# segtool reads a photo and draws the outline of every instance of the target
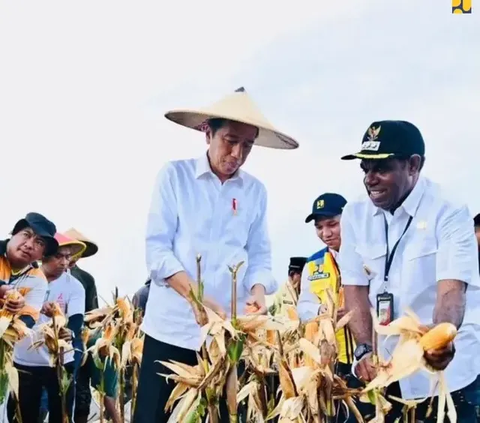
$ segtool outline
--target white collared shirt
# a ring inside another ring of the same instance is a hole
[[[237,311],[242,312],[252,287],[256,284],[264,285],[268,296],[278,289],[271,270],[271,250],[266,218],[267,196],[265,186],[254,177],[241,170],[233,177],[222,184],[216,175],[212,172],[206,154],[198,159],[182,160],[167,163],[157,177],[148,218],[146,242],[146,257],[148,270],[153,281],[151,286],[142,329],[153,338],[166,343],[193,350],[200,350],[200,329],[188,302],[169,286],[165,279],[180,271],[184,271],[196,281],[196,256],[201,254],[201,267],[206,296],[210,296],[222,305],[226,312],[230,313],[231,289],[231,274],[228,267],[244,262],[237,275]],[[236,202],[236,214],[233,208]]]
[[[57,302],[67,319],[79,313],[83,316],[85,308],[85,290],[82,284],[68,272],[64,272],[60,277],[48,283],[48,287],[44,302]],[[50,355],[45,345],[43,345],[36,349],[31,346],[37,341],[43,339],[43,337],[39,330],[40,325],[50,323],[52,319],[41,313],[40,317],[32,329],[32,336],[27,336],[15,344],[14,353],[14,362],[26,366],[51,366],[50,359]],[[64,363],[71,363],[74,359],[73,346],[71,351],[64,353]]]
[[[392,263],[386,290],[394,295],[394,318],[401,316],[407,308],[412,309],[424,324],[431,324],[437,296],[437,281],[449,279],[459,280],[468,284],[465,317],[455,341],[456,355],[445,371],[449,391],[461,389],[476,379],[480,371],[480,357],[477,353],[480,349],[480,290],[477,242],[474,233],[473,220],[466,206],[452,202],[438,185],[421,176],[414,189],[394,215],[389,216],[375,206],[368,197],[347,203],[341,218],[342,243],[339,255],[339,264],[344,285],[370,286],[369,297],[372,307],[376,307],[376,296],[384,291],[384,274],[386,254],[385,220],[387,219],[389,248],[390,252],[404,230],[410,216],[414,217],[410,226],[399,244]],[[430,390],[428,375],[422,371],[400,381],[402,397],[407,399],[428,397]],[[381,353],[385,359],[389,358],[397,339],[393,337],[386,342],[380,338]]]

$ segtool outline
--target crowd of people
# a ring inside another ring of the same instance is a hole
[[[457,326],[459,336],[445,347],[425,352],[425,360],[434,369],[444,371],[460,423],[479,422],[480,396],[480,358],[475,354],[480,346],[480,277],[479,273],[480,214],[473,219],[465,203],[458,202],[422,173],[425,160],[425,142],[419,129],[411,122],[394,120],[373,121],[362,135],[359,152],[344,156],[342,160],[360,160],[366,194],[348,201],[340,193],[326,192],[316,198],[304,223],[312,224],[324,246],[308,257],[291,257],[287,281],[280,287],[272,275],[270,240],[267,225],[267,189],[258,179],[240,169],[255,146],[290,150],[299,147],[298,141],[276,129],[260,112],[243,87],[210,106],[196,110],[173,110],[164,115],[171,121],[203,133],[208,149],[198,158],[168,162],[159,172],[153,191],[146,233],[147,280],[133,296],[133,304],[144,313],[142,328],[145,336],[133,422],[138,423],[167,422],[170,413],[164,409],[175,384],[158,375],[172,372],[159,362],[173,360],[195,366],[201,344],[200,327],[205,323],[205,315],[190,293],[197,292],[197,258],[201,256],[203,304],[224,318],[231,314],[231,274],[228,266],[244,262],[237,275],[237,308],[241,313],[282,315],[295,306],[301,320],[306,322],[323,312],[328,289],[337,294],[338,319],[353,311],[349,324],[337,332],[338,356],[336,371],[352,387],[361,387],[375,377],[377,369],[372,360],[373,344],[372,306],[383,326],[412,309],[427,327],[446,321]],[[59,233],[53,223],[39,213],[30,213],[14,225],[10,238],[0,243],[0,297],[4,308],[18,315],[31,330],[51,319],[57,303],[69,321],[58,335],[76,348],[64,357],[65,370],[73,378],[66,394],[68,413],[75,423],[88,421],[92,387],[98,386],[98,368],[94,365],[80,365],[84,347],[81,336],[85,313],[99,307],[94,278],[77,265],[98,252],[98,246],[75,229]],[[19,395],[8,399],[8,421],[16,423],[19,409],[24,423],[42,422],[48,412],[50,423],[62,421],[58,379],[45,348],[30,349],[30,337],[15,344],[14,365],[19,371]],[[405,400],[424,399],[431,395],[428,377],[420,371],[388,386],[388,393]],[[118,394],[116,375],[112,369],[106,384],[105,408],[114,423],[120,422],[116,405]],[[417,418],[421,421],[435,421],[435,413],[427,417],[428,400],[418,405]],[[378,348],[387,358],[396,340],[379,338]],[[386,418],[392,422],[403,417],[398,403]],[[20,298],[10,299],[7,292],[15,288],[28,288]],[[224,402],[220,404],[220,421],[229,421]],[[361,414],[371,413],[372,404],[360,404]],[[267,307],[267,295],[275,295],[273,306]]]

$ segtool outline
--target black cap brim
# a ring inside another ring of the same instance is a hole
[[[359,152],[354,154],[348,155],[341,157],[341,160],[353,160],[357,159],[376,160],[382,160],[391,157],[395,156],[395,154],[393,153],[386,153],[372,154]]]
[[[305,219],[305,223],[308,223],[318,218],[329,218],[334,217],[342,213],[324,212],[322,213],[312,213]]]

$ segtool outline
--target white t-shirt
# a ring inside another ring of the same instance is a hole
[[[74,277],[69,272],[65,272],[57,279],[49,283],[45,300],[45,302],[57,302],[67,318],[77,314],[84,314],[85,306],[85,291],[83,285]],[[52,319],[41,313],[38,321],[32,329],[33,331],[31,336],[27,336],[16,344],[14,350],[14,361],[20,365],[29,366],[50,366],[50,356],[46,347],[42,346],[37,349],[31,347],[34,342],[41,339],[42,335],[38,331],[40,325],[51,322]],[[74,351],[73,350],[64,354],[64,363],[71,363],[74,359]]]

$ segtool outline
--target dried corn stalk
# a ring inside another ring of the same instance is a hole
[[[444,377],[443,371],[436,371],[428,365],[424,357],[425,350],[445,347],[456,337],[456,328],[448,323],[442,323],[431,329],[421,323],[419,319],[411,310],[407,310],[405,315],[393,321],[387,326],[380,325],[374,311],[371,311],[375,331],[380,335],[388,336],[398,336],[398,342],[389,360],[380,360],[377,371],[377,375],[364,389],[364,393],[381,388],[386,388],[392,383],[409,376],[422,369],[431,374],[433,388],[438,385],[438,399],[437,422],[443,423],[445,416],[445,404],[447,408],[447,414],[451,423],[455,423],[457,419],[456,411]],[[410,410],[414,408],[416,404],[410,402],[406,404]],[[435,390],[432,389],[432,397]]]
[[[13,350],[15,343],[19,341],[29,334],[30,331],[22,320],[16,315],[9,312],[6,308],[6,303],[10,300],[18,300],[29,292],[31,288],[11,289],[7,294],[2,308],[0,311],[0,406],[4,403],[9,389],[12,396],[18,400],[19,379],[17,370],[13,364]],[[20,412],[17,406],[17,414]]]

